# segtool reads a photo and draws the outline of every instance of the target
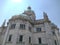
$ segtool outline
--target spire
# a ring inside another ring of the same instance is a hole
[[[2,27],[4,27],[6,22],[6,21],[5,19],[2,25]]]
[[[47,15],[47,13],[43,12],[44,19],[45,21],[49,21],[49,19]]]

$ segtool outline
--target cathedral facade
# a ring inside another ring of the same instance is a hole
[[[11,17],[7,23],[7,26],[5,26],[5,20],[3,23],[1,27],[0,28],[0,45],[60,45],[60,36],[59,29],[55,24],[50,21],[47,15],[47,13],[43,12],[43,17],[45,18],[37,20],[36,21],[36,17],[34,11],[30,8],[32,7],[28,7],[27,10],[25,10],[22,14],[16,15]]]

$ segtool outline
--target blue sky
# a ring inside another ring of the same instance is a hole
[[[43,12],[45,11],[48,15],[49,19],[54,23],[60,28],[60,0],[21,0],[21,2],[12,2],[12,0],[0,0],[0,27],[1,25],[6,18],[7,22],[13,15],[16,15],[21,13],[25,11],[23,10],[26,10],[28,6],[31,6],[32,8],[32,10],[34,10],[36,15],[36,19],[40,19],[43,18]]]

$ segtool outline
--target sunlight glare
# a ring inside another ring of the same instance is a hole
[[[14,3],[21,3],[23,1],[21,0],[10,0]]]

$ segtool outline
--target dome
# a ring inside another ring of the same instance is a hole
[[[28,7],[27,10],[26,10],[21,14],[13,16],[12,16],[11,20],[19,19],[30,20],[31,20],[31,21],[35,19],[35,15],[33,10],[31,10],[31,7]]]
[[[13,19],[17,18],[28,17],[26,14],[19,14],[21,15],[16,15],[12,17]]]
[[[25,14],[28,16],[33,20],[35,20],[36,17],[34,12],[31,8],[30,6],[26,9],[28,10],[26,10],[22,13]]]
[[[10,20],[20,19],[27,20],[31,20],[31,18],[25,14],[22,14],[13,16],[12,17]]]

